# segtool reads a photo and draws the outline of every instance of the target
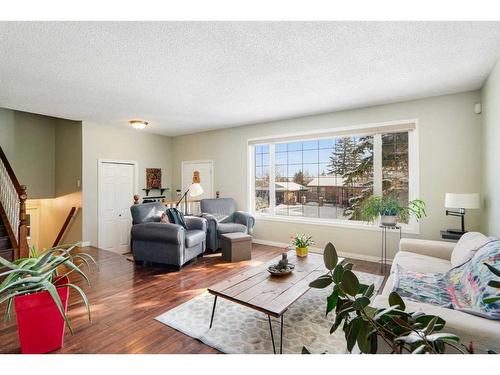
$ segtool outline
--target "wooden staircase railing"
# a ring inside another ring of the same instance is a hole
[[[26,201],[27,197],[25,185],[20,185],[8,160],[0,146],[0,213],[12,246],[14,250],[13,258],[17,259],[29,256],[29,248],[27,236],[28,232],[26,218]]]
[[[62,238],[64,234],[67,230],[70,224],[72,219],[76,218],[77,213],[77,209],[76,207],[72,207],[69,212],[62,227],[61,228],[52,246],[53,247],[55,247],[59,245]]]

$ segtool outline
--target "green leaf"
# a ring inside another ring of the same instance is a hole
[[[492,273],[499,277],[500,277],[500,269],[496,269],[496,268],[486,263],[484,263]]]
[[[498,296],[488,297],[483,300],[484,303],[486,304],[490,304],[500,300],[500,295]]]
[[[400,297],[398,293],[393,291],[389,295],[388,301],[390,306],[396,306],[400,309],[404,311],[406,307],[401,297]]]
[[[488,282],[488,286],[496,288],[500,288],[500,281],[495,280],[491,280]]]
[[[391,306],[391,307],[383,309],[380,310],[373,318],[375,321],[379,319],[383,316],[387,314],[392,311],[397,309],[397,306]]]
[[[422,341],[423,343],[423,338],[421,337],[416,333],[415,332],[411,332],[410,334],[398,337],[394,340],[397,342],[403,342],[407,344],[413,345],[420,344]]]
[[[369,329],[368,322],[364,320],[361,320],[360,327],[357,339],[358,346],[361,352],[366,354],[370,353],[370,343],[369,339],[368,334]]]
[[[344,273],[344,269],[342,265],[338,264],[335,268],[333,274],[333,278],[335,283],[337,284],[341,282],[343,273]]]
[[[301,352],[301,354],[311,354],[311,353],[304,345]]]
[[[419,346],[414,350],[413,350],[412,354],[424,354],[426,352],[425,348],[426,350],[426,346],[427,345],[423,344]]]
[[[330,285],[333,281],[331,277],[329,276],[323,275],[318,278],[310,283],[308,287],[321,289]]]
[[[345,270],[342,276],[341,286],[344,291],[348,294],[352,296],[355,296],[358,292],[359,285],[359,281],[355,274],[351,271],[349,270]]]
[[[427,335],[431,334],[434,330],[434,328],[438,320],[438,317],[436,316],[431,319],[431,320],[428,324],[426,328],[424,329],[424,333]]]
[[[330,241],[326,246],[323,253],[324,263],[326,268],[331,271],[332,270],[337,266],[338,260],[338,256],[336,250],[334,246]]]
[[[355,318],[349,323],[349,327],[346,333],[347,349],[350,353],[351,352],[355,344],[361,327],[361,324],[362,318],[359,316]]]
[[[61,315],[65,321],[71,333],[73,334],[73,331],[70,323],[68,317],[67,317],[63,306],[56,288],[53,284],[49,282],[45,282],[44,284],[44,288],[48,291],[57,307]]]
[[[90,305],[88,299],[86,295],[81,288],[76,285],[69,283],[68,284],[64,284],[57,286],[60,287],[70,287],[76,290],[80,295],[85,305],[87,310],[88,316],[89,321],[92,321],[91,316],[91,312]]]
[[[437,316],[429,315],[422,315],[415,318],[416,322],[420,323],[424,326],[428,326],[431,320],[432,320],[436,317],[438,318],[437,319],[434,325],[434,331],[437,331],[441,329],[445,326],[446,322],[441,318]]]
[[[374,284],[372,284],[363,292],[363,296],[370,298],[371,298],[374,292]]]
[[[339,295],[337,290],[333,290],[332,294],[327,297],[327,305],[326,316],[336,307]]]
[[[378,349],[378,337],[376,333],[373,333],[369,335],[370,345],[370,353],[372,354],[376,354]]]
[[[351,263],[346,263],[344,266],[344,270],[352,270],[353,266],[353,264]]]
[[[426,336],[426,339],[431,342],[439,340],[459,342],[459,337],[455,335],[448,333],[436,333]]]
[[[357,310],[362,310],[367,306],[370,304],[370,299],[367,297],[363,296],[356,299],[353,304],[353,308],[354,308]]]

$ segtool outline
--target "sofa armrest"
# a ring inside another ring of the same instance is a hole
[[[255,223],[255,218],[250,214],[246,212],[240,211],[236,211],[233,215],[233,219],[235,223],[237,223],[242,224],[246,226],[249,234],[252,234],[254,225]]]
[[[410,252],[419,254],[443,259],[450,260],[452,252],[456,244],[454,243],[443,241],[427,240],[404,238],[400,240],[399,246],[399,250],[402,251]]]
[[[161,242],[179,244],[183,244],[185,235],[185,229],[179,225],[168,223],[149,222],[151,223],[145,223],[133,225],[131,231],[132,241],[138,240],[142,241]]]
[[[185,220],[187,228],[190,230],[196,229],[199,230],[203,230],[205,233],[207,230],[207,221],[206,219],[202,217],[190,216],[185,216]]]

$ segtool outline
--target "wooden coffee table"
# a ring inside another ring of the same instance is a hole
[[[324,264],[322,255],[311,253],[306,257],[302,258],[296,256],[295,251],[288,251],[289,262],[295,264],[295,269],[291,274],[283,276],[272,276],[267,270],[268,266],[277,263],[281,259],[281,255],[264,264],[253,268],[246,272],[236,275],[208,288],[208,292],[215,296],[210,323],[210,329],[212,325],[218,296],[264,313],[268,316],[269,325],[274,354],[276,349],[271,321],[271,317],[280,318],[280,353],[283,353],[283,341],[284,315],[290,306],[310,289],[309,283],[327,272]],[[342,257],[339,262],[343,261]]]

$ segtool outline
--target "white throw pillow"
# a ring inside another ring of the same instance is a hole
[[[476,251],[487,243],[492,240],[481,233],[477,232],[467,232],[461,237],[454,248],[452,252],[450,261],[453,267],[461,265],[471,259]]]

